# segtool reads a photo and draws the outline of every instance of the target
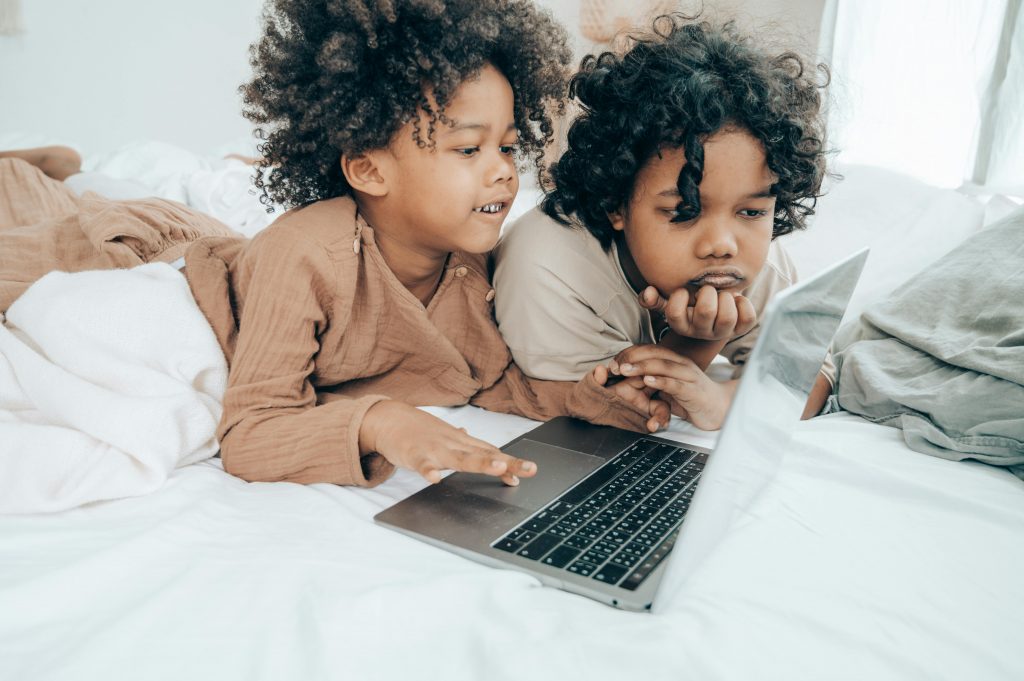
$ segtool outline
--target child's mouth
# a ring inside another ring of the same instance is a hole
[[[508,204],[505,202],[495,202],[473,209],[474,212],[488,214],[497,214],[502,212]]]
[[[698,289],[702,286],[709,285],[717,289],[729,288],[738,285],[744,281],[744,277],[734,272],[723,271],[721,272],[707,272],[691,280],[689,284]]]

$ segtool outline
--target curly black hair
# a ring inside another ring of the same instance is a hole
[[[339,165],[340,157],[387,146],[401,126],[414,121],[413,137],[421,147],[432,147],[435,123],[448,124],[444,109],[458,85],[490,62],[508,78],[515,96],[515,120],[519,135],[519,159],[532,158],[539,168],[544,147],[553,137],[552,115],[562,115],[571,54],[564,29],[530,0],[270,0],[264,13],[262,37],[249,49],[254,78],[241,86],[245,117],[254,123],[262,157],[255,180],[269,211],[274,202],[290,207],[351,193]],[[419,108],[427,113],[429,124],[425,131],[419,128]],[[426,97],[431,91],[436,107]]]
[[[631,48],[623,55],[608,52],[586,56],[570,83],[570,96],[577,100],[582,110],[569,129],[567,150],[541,177],[548,190],[542,205],[547,214],[567,225],[574,215],[608,250],[615,235],[607,214],[626,207],[640,169],[659,148],[682,148],[686,160],[676,183],[681,197],[675,222],[691,220],[702,212],[698,186],[703,178],[704,140],[724,127],[746,130],[763,144],[769,168],[777,178],[771,189],[776,198],[773,238],[804,227],[806,218],[813,213],[825,173],[823,92],[830,78],[826,66],[808,69],[803,58],[790,51],[771,56],[730,22],[716,26],[678,13],[656,18],[651,34],[635,37]]]

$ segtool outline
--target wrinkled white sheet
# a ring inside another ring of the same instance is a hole
[[[217,454],[215,431],[227,378],[226,362],[210,326],[195,303],[184,277],[169,265],[156,263],[125,270],[68,273],[52,272],[33,284],[7,311],[6,322],[0,325],[0,513],[30,513],[60,511],[90,502],[146,493],[159,489],[173,469]]]
[[[107,679],[124,675],[139,679],[442,679],[446,681],[492,679],[1024,679],[1019,633],[1024,625],[1024,484],[1002,470],[926,457],[904,448],[897,431],[842,414],[801,423],[782,469],[759,502],[683,589],[664,614],[632,614],[546,587],[524,574],[485,567],[372,524],[373,514],[425,484],[407,471],[373,490],[281,483],[248,484],[219,470],[217,459],[176,470],[164,488],[146,497],[106,502],[55,515],[0,519],[0,680]],[[499,444],[534,425],[528,420],[466,408],[431,410]]]

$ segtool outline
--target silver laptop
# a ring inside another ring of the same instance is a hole
[[[736,519],[748,511],[761,490],[775,475],[831,340],[840,323],[867,256],[866,248],[806,281],[777,294],[763,314],[759,338],[747,362],[724,425],[713,450],[680,441],[591,424],[568,418],[555,418],[505,445],[502,451],[537,462],[538,474],[510,488],[491,476],[458,472],[375,515],[376,522],[485,564],[529,572],[545,584],[630,610],[650,610],[657,597],[666,601],[722,539]]]

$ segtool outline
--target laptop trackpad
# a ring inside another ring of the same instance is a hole
[[[457,486],[459,491],[496,500],[532,511],[541,508],[571,486],[604,463],[607,459],[528,439],[523,439],[503,448],[505,452],[518,457],[534,461],[538,466],[537,475],[531,478],[522,478],[518,487],[507,487],[496,478],[477,474],[459,474]]]

